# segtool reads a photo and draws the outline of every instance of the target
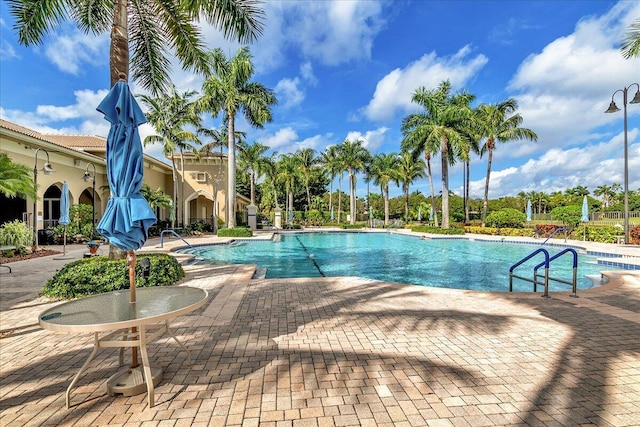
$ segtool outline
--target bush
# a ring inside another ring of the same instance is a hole
[[[574,205],[570,206],[564,206],[555,208],[550,212],[552,219],[558,221],[562,221],[563,224],[570,226],[577,226],[580,222],[582,214],[582,207],[578,205]]]
[[[631,227],[629,231],[630,237],[630,243],[640,245],[640,225],[636,225],[638,226]]]
[[[342,224],[340,227],[343,229],[360,229],[364,228],[364,224],[360,223],[355,223],[357,224]]]
[[[129,288],[129,269],[126,259],[113,260],[105,256],[99,256],[75,261],[67,264],[52,277],[43,287],[42,294],[47,297],[69,299]],[[166,254],[141,254],[137,255],[136,271],[137,287],[166,286],[173,284],[184,277],[184,271],[176,258]],[[148,279],[143,278],[141,266],[139,260],[143,258],[149,258],[151,266]]]
[[[620,227],[612,226],[595,226],[586,224],[586,230],[583,224],[579,226],[573,231],[573,238],[577,240],[582,240],[584,236],[586,241],[590,241],[604,243],[617,243],[617,237],[624,233]],[[631,241],[633,244],[633,227],[630,231]],[[637,231],[635,231],[640,233],[640,226],[636,226]],[[636,242],[640,244],[640,241]]]
[[[253,233],[251,229],[246,227],[236,227],[234,228],[222,228],[218,230],[217,237],[252,237]]]
[[[32,244],[33,240],[33,230],[24,222],[17,220],[4,223],[0,228],[0,245],[15,246],[18,250]]]
[[[532,237],[534,233],[531,228],[498,228],[490,227],[470,226],[465,227],[466,232],[476,234],[496,235],[505,236],[513,236]]]
[[[451,227],[448,229],[444,229],[439,227],[431,226],[414,226],[416,227],[411,227],[411,231],[416,232],[428,233],[432,234],[455,235],[461,235],[465,234],[465,230],[461,228],[457,227]]]
[[[306,215],[306,217],[307,221],[311,223],[313,225],[322,225],[324,219],[322,214],[319,210],[315,209],[311,210],[309,210]]]
[[[511,208],[505,208],[500,210],[492,212],[486,217],[486,225],[490,227],[503,228],[523,228],[526,221],[526,214],[518,210]]]

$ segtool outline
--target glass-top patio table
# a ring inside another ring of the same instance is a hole
[[[61,332],[94,334],[94,349],[69,386],[66,393],[66,407],[70,408],[70,391],[95,356],[99,348],[120,348],[120,364],[123,364],[123,348],[139,347],[150,407],[154,406],[154,385],[146,345],[160,337],[166,332],[189,354],[188,350],[169,329],[169,322],[176,317],[193,311],[203,306],[207,300],[208,294],[206,290],[182,286],[137,288],[136,303],[130,303],[129,290],[115,291],[70,301],[48,309],[39,315],[39,324],[44,329]],[[101,332],[108,335],[100,336]]]

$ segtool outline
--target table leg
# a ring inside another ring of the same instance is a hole
[[[78,380],[80,376],[87,368],[95,356],[99,348],[99,344],[98,333],[94,333],[94,348],[90,355],[85,362],[78,372],[74,377],[67,389],[65,397],[66,397],[66,408],[69,409],[70,407],[70,396],[71,390]]]
[[[139,346],[142,359],[143,369],[146,385],[147,383],[148,401],[150,408],[154,406],[154,388],[153,379],[150,366],[147,349],[146,348],[146,327],[142,324],[139,329]]]
[[[165,321],[165,327],[167,334],[171,336],[180,346],[187,354],[189,359],[191,357],[190,352],[178,339],[171,331],[169,328],[169,320]]]

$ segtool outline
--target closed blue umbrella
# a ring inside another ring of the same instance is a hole
[[[63,237],[63,256],[66,255],[66,237],[67,225],[70,224],[69,211],[69,195],[68,184],[65,180],[63,183],[60,202],[60,215],[58,223],[64,226]]]
[[[146,122],[146,118],[131,93],[128,84],[123,81],[118,81],[97,108],[111,124],[106,146],[107,154],[107,173],[111,194],[106,209],[97,229],[112,244],[123,250],[132,252],[142,247],[147,240],[149,227],[157,221],[152,210],[140,192],[143,182],[143,151],[137,127]]]
[[[417,220],[420,221],[421,221],[421,208],[419,207],[418,211]]]
[[[581,216],[581,222],[589,222],[589,212],[587,196],[584,196],[583,200]]]
[[[527,200],[526,215],[526,221],[529,222],[532,220],[532,205],[530,200]]]
[[[585,195],[583,198],[582,210],[581,215],[581,222],[585,223],[583,227],[583,241],[587,240],[586,239],[586,223],[590,221],[589,220],[589,212],[587,196]]]
[[[434,219],[434,209],[432,205],[430,208],[429,220],[431,223]]]
[[[334,208],[332,206],[331,211],[331,220],[333,221],[335,218],[334,212]]]

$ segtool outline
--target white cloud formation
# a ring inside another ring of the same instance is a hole
[[[76,75],[80,72],[84,65],[94,65],[97,63],[107,63],[108,59],[109,34],[102,34],[98,36],[91,34],[85,34],[76,29],[67,33],[61,32],[56,34],[46,45],[44,50],[45,54],[61,71]]]
[[[315,86],[318,82],[316,77],[313,72],[313,68],[311,62],[307,61],[300,65],[300,73],[303,79],[308,83],[313,86]]]
[[[408,112],[415,109],[415,105],[411,103],[411,98],[416,89],[421,86],[429,88],[436,88],[443,80],[450,80],[453,90],[461,88],[488,62],[487,57],[481,54],[471,57],[472,49],[467,45],[451,56],[440,57],[434,52],[423,55],[420,59],[409,64],[403,69],[396,68],[379,81],[374,94],[368,105],[362,111],[367,119],[374,121],[387,121],[393,119],[397,110]]]
[[[640,2],[619,2],[607,13],[601,16],[585,18],[577,23],[574,33],[554,40],[539,53],[530,55],[521,65],[509,84],[509,89],[517,93],[514,97],[519,101],[519,112],[524,118],[523,125],[537,131],[540,143],[530,146],[536,148],[538,152],[553,147],[567,146],[588,140],[592,131],[599,126],[621,120],[614,114],[603,114],[614,91],[627,82],[637,81],[640,74],[640,60],[623,60],[619,50],[619,42],[634,17],[640,16]],[[618,100],[621,104],[622,98],[620,94]],[[636,117],[638,113],[630,110]]]
[[[368,131],[363,134],[357,131],[352,131],[348,133],[345,139],[352,141],[363,140],[363,146],[368,149],[372,153],[374,153],[381,147],[385,140],[385,135],[390,128],[384,127],[380,127],[372,131]]]
[[[285,108],[290,108],[295,106],[301,104],[305,97],[305,93],[300,87],[300,79],[296,77],[292,79],[286,78],[279,81],[274,89],[275,91],[280,105]]]

